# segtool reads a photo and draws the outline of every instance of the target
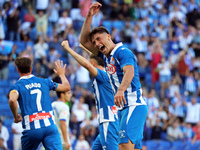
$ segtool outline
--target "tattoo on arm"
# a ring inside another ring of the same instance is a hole
[[[126,89],[129,87],[130,83],[130,82],[126,80],[124,81],[123,81],[118,89],[118,91],[123,91],[123,89]],[[125,87],[126,88],[124,88],[124,87]]]

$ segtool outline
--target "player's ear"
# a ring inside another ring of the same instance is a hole
[[[18,73],[20,73],[19,69],[17,68],[16,68]]]
[[[108,38],[111,39],[111,35],[109,34],[107,34]]]
[[[30,72],[32,72],[33,68],[31,65]]]

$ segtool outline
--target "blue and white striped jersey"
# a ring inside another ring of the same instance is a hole
[[[94,79],[93,86],[95,95],[97,111],[98,113],[98,119],[99,123],[107,122],[116,121],[115,119],[117,118],[117,109],[114,103],[114,98],[113,93],[109,79],[107,75],[106,71],[105,71],[98,69],[97,68],[98,73],[96,78]]]
[[[116,94],[117,90],[119,87],[122,81],[123,77],[124,76],[123,67],[127,65],[130,65],[134,66],[134,77],[131,83],[127,89],[124,93],[127,104],[123,106],[125,107],[133,105],[146,105],[146,103],[142,96],[142,91],[139,76],[137,64],[135,55],[132,52],[132,51],[125,47],[124,47],[122,43],[119,43],[112,51],[109,58],[102,54],[100,54],[101,56],[104,60],[105,65],[108,77],[109,77],[112,88],[115,94]]]
[[[44,79],[36,77],[34,75],[30,75],[28,76],[24,76],[19,79],[10,89],[10,92],[14,90],[18,92],[19,96],[18,98],[18,102],[20,107],[23,120],[22,122],[22,126],[24,130],[28,130],[41,128],[49,126],[53,124],[55,124],[53,111],[50,99],[49,91],[52,90],[56,90],[58,84],[48,79]]]

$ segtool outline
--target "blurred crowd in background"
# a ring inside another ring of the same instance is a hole
[[[115,43],[122,42],[136,55],[138,63],[139,72],[143,90],[143,95],[147,102],[149,111],[144,131],[144,141],[155,139],[160,140],[175,141],[179,140],[194,143],[200,139],[200,0],[146,0],[142,3],[136,3],[132,0],[98,0],[102,5],[100,11],[94,16],[91,28],[103,25],[108,29]],[[82,146],[87,146],[92,144],[98,133],[98,123],[94,97],[91,85],[93,80],[90,76],[87,70],[82,67],[66,52],[62,49],[61,42],[67,39],[71,48],[88,59],[88,54],[79,47],[79,38],[82,25],[87,14],[88,8],[95,0],[0,0],[0,103],[2,104],[0,110],[0,149],[3,144],[11,150],[16,146],[12,142],[16,143],[21,135],[21,130],[19,125],[12,124],[13,120],[6,95],[10,86],[19,78],[14,63],[15,58],[19,56],[30,57],[33,61],[33,74],[43,78],[49,78],[57,82],[58,80],[53,71],[55,61],[59,59],[64,61],[67,64],[66,75],[70,83],[73,94],[72,101],[67,104],[71,107],[70,130],[70,135],[73,148],[77,149]],[[51,101],[57,100],[57,95],[53,92],[51,93]],[[18,135],[18,139],[14,137]]]

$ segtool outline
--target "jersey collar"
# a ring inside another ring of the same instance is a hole
[[[118,43],[117,43],[115,48],[112,50],[110,55],[113,55],[117,49],[121,46],[123,46],[122,42]]]
[[[23,76],[18,80],[24,79],[28,79],[34,76],[35,75],[30,74],[32,75]]]

